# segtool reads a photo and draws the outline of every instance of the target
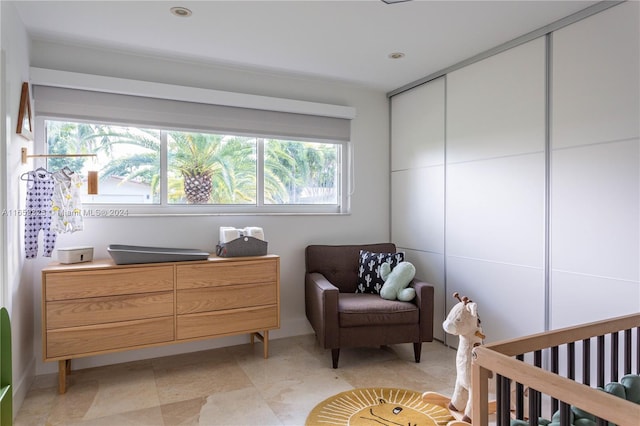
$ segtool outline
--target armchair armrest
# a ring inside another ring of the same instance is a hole
[[[414,279],[411,285],[416,291],[416,297],[415,302],[419,308],[420,314],[420,329],[421,341],[429,342],[433,340],[434,314],[434,289],[433,285]]]
[[[306,315],[314,330],[320,343],[326,348],[339,348],[338,320],[338,301],[339,289],[328,281],[321,273],[306,273],[305,278],[305,299]]]

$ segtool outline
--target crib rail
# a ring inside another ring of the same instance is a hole
[[[616,381],[624,374],[640,374],[640,313],[494,343],[474,348],[472,372],[473,406],[473,425],[489,425],[489,379],[494,375],[497,400],[496,422],[498,426],[507,426],[511,417],[524,419],[524,390],[528,388],[529,425],[536,425],[539,415],[551,419],[551,415],[559,409],[561,425],[569,425],[570,405],[576,406],[596,416],[599,424],[606,424],[605,420],[624,426],[639,426],[640,406],[592,387]],[[576,364],[582,364],[579,381],[576,380]],[[596,383],[591,383],[592,369],[596,372]],[[547,407],[549,412],[543,413],[542,404]]]

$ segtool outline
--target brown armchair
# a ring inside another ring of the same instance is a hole
[[[416,291],[416,298],[410,302],[392,301],[386,300],[375,294],[355,293],[358,283],[359,254],[361,249],[379,253],[396,253],[396,246],[391,243],[363,245],[311,245],[306,248],[305,301],[306,315],[314,330],[318,341],[323,348],[332,350],[333,369],[338,367],[340,348],[378,346],[413,342],[415,362],[420,362],[421,343],[433,341],[434,293],[434,286],[414,279],[411,285]]]

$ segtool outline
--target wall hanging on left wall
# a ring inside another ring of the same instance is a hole
[[[24,137],[29,140],[33,140],[33,135],[32,116],[30,102],[29,83],[25,81],[22,85],[18,118],[17,123],[16,133]]]

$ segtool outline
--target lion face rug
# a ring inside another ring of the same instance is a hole
[[[339,425],[362,426],[370,425],[383,426],[443,426],[453,419],[449,411],[445,408],[422,401],[422,393],[408,390],[393,388],[361,388],[339,393],[329,398],[317,405],[308,416],[306,422],[306,426],[327,425]]]

